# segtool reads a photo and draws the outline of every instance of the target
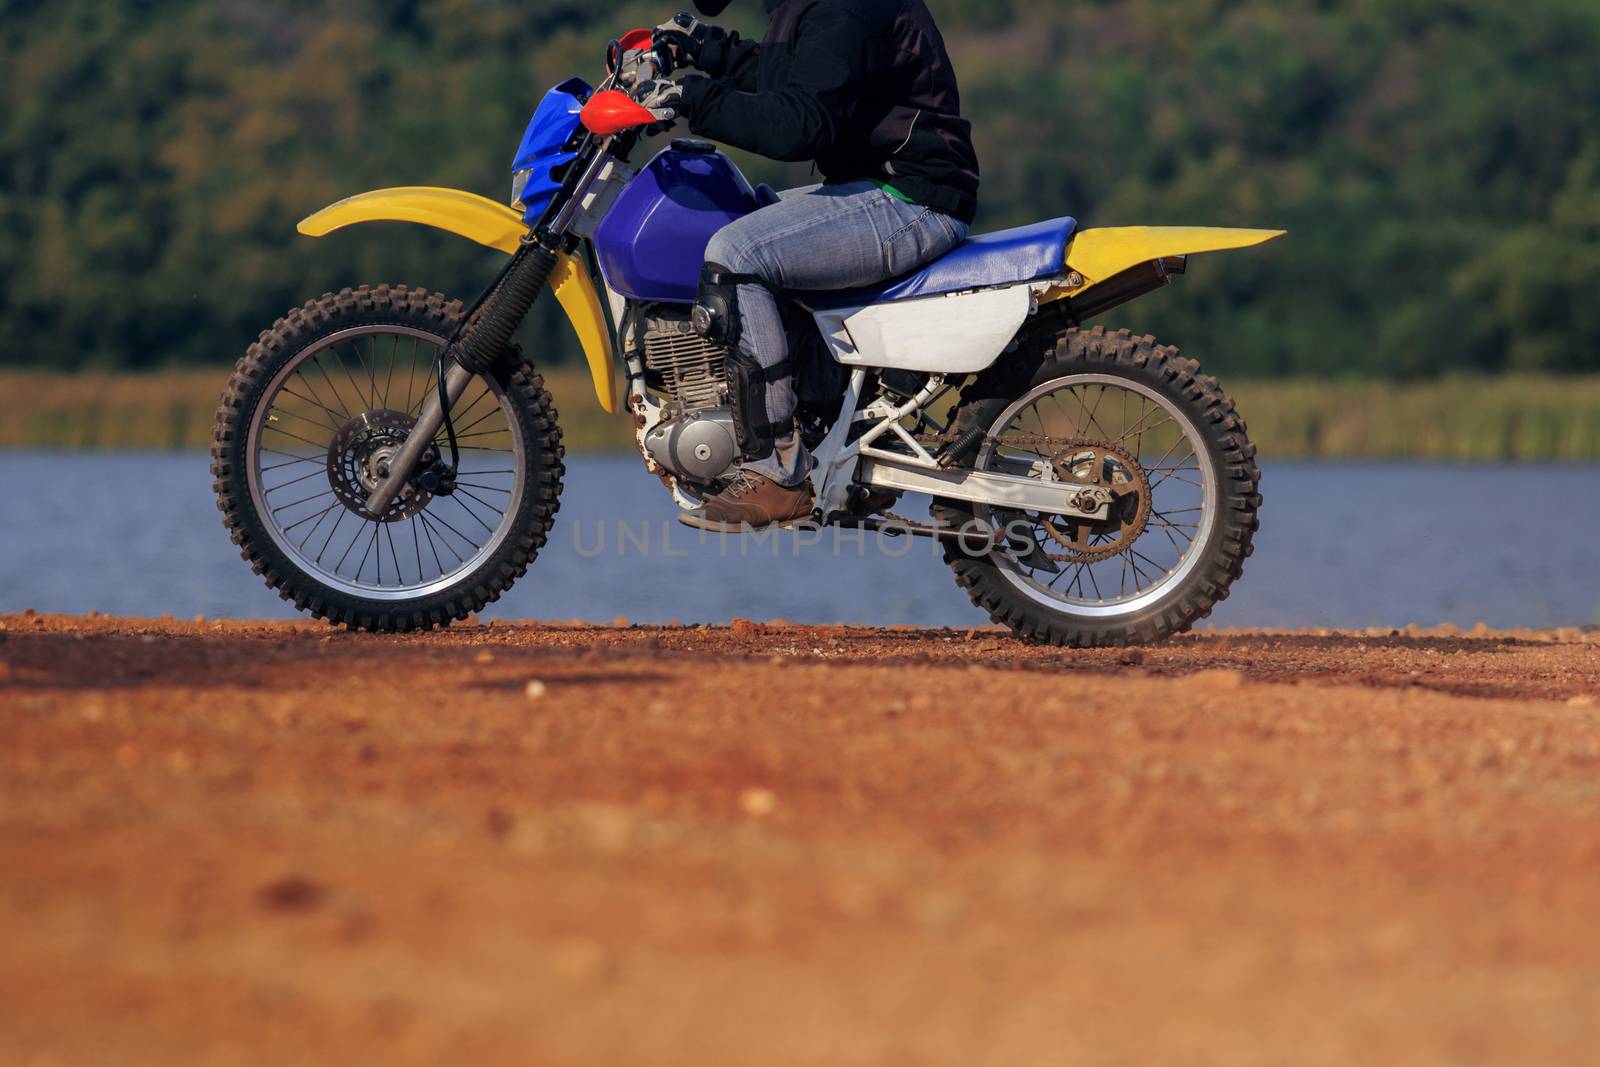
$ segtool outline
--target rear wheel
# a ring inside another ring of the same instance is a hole
[[[474,380],[453,409],[462,460],[454,493],[431,493],[415,479],[380,518],[367,515],[364,501],[408,436],[425,399],[436,386],[436,359],[464,313],[461,304],[421,290],[381,286],[326,295],[288,314],[249,348],[226,387],[213,436],[212,467],[219,506],[233,539],[257,573],[299,609],[358,630],[395,631],[446,625],[496,600],[527,568],[545,542],[560,500],[563,449],[555,409],[541,379],[513,348],[505,351],[489,373]]]
[[[1046,342],[1035,372],[998,398],[990,395],[963,403],[957,414],[956,431],[982,430],[970,466],[1096,491],[1112,501],[1107,515],[1096,522],[1038,512],[1009,511],[940,500],[934,508],[945,522],[959,525],[975,518],[1034,545],[1028,555],[969,555],[958,545],[947,545],[945,558],[976,604],[1027,641],[1082,647],[1156,642],[1206,617],[1240,574],[1258,524],[1260,476],[1244,423],[1215,379],[1200,373],[1198,364],[1147,337],[1100,329],[1068,330]]]

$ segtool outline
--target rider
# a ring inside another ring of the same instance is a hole
[[[730,385],[748,461],[733,483],[684,520],[711,529],[760,528],[809,516],[815,503],[808,478],[812,463],[795,427],[796,398],[785,332],[774,292],[785,290],[843,290],[878,283],[922,267],[962,243],[976,211],[979,176],[969,122],[960,117],[957,79],[941,36],[923,0],[764,0],[770,23],[760,44],[682,13],[656,30],[654,43],[678,64],[704,73],[640,86],[639,99],[649,108],[670,108],[686,119],[692,132],[778,160],[814,162],[824,182],[782,194],[780,201],[733,222],[714,236],[707,249],[696,320],[731,348]],[[700,13],[715,18],[732,0],[695,0]]]

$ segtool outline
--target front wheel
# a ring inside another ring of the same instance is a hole
[[[1187,629],[1226,597],[1251,551],[1261,501],[1255,451],[1230,398],[1194,362],[1146,337],[1097,329],[1067,330],[1047,342],[1031,376],[963,403],[955,418],[958,433],[982,430],[970,464],[977,469],[1023,476],[1106,494],[1112,502],[1106,517],[1094,521],[1037,512],[1009,511],[939,500],[934,509],[944,522],[959,526],[975,517],[1034,547],[1025,554],[970,556],[958,545],[946,545],[946,559],[976,605],[1027,641],[1081,647],[1151,643]]]
[[[436,383],[436,361],[464,313],[461,303],[416,288],[381,286],[331,293],[287,314],[250,347],[226,386],[213,435],[211,471],[224,520],[247,562],[298,609],[354,629],[390,632],[446,626],[497,599],[527,568],[547,539],[562,489],[563,451],[554,405],[540,378],[513,347],[503,353],[489,373],[471,382],[453,410],[462,461],[453,493],[433,493],[414,480],[379,519],[365,513],[365,498],[384,476]]]

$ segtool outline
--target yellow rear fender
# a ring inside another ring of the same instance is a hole
[[[1077,277],[1070,279],[1069,284],[1052,290],[1045,299],[1077,296],[1129,269],[1164,258],[1240,249],[1261,245],[1284,235],[1287,231],[1192,227],[1120,227],[1082,230],[1076,235],[1066,251],[1066,268]]]
[[[510,255],[516,253],[528,231],[521,214],[507,206],[469,192],[431,187],[402,187],[363,193],[332,205],[304,219],[297,228],[304,236],[321,237],[356,224],[383,221],[410,222],[446,231]],[[585,267],[563,252],[550,279],[552,290],[576,332],[589,367],[600,406],[609,414],[618,410],[611,335],[595,287]]]

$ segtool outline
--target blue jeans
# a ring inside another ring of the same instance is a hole
[[[900,200],[869,180],[845,184],[813,186],[784,192],[780,201],[727,225],[711,239],[705,258],[736,273],[760,277],[766,285],[742,285],[737,290],[742,320],[740,348],[763,367],[772,367],[787,358],[788,346],[775,291],[833,291],[869,285],[910,272],[949,252],[967,238],[967,225],[929,208]],[[798,486],[810,472],[812,462],[795,431],[777,438],[774,455],[745,467],[784,486]],[[770,382],[766,387],[767,422],[790,426],[797,405],[792,376]]]

